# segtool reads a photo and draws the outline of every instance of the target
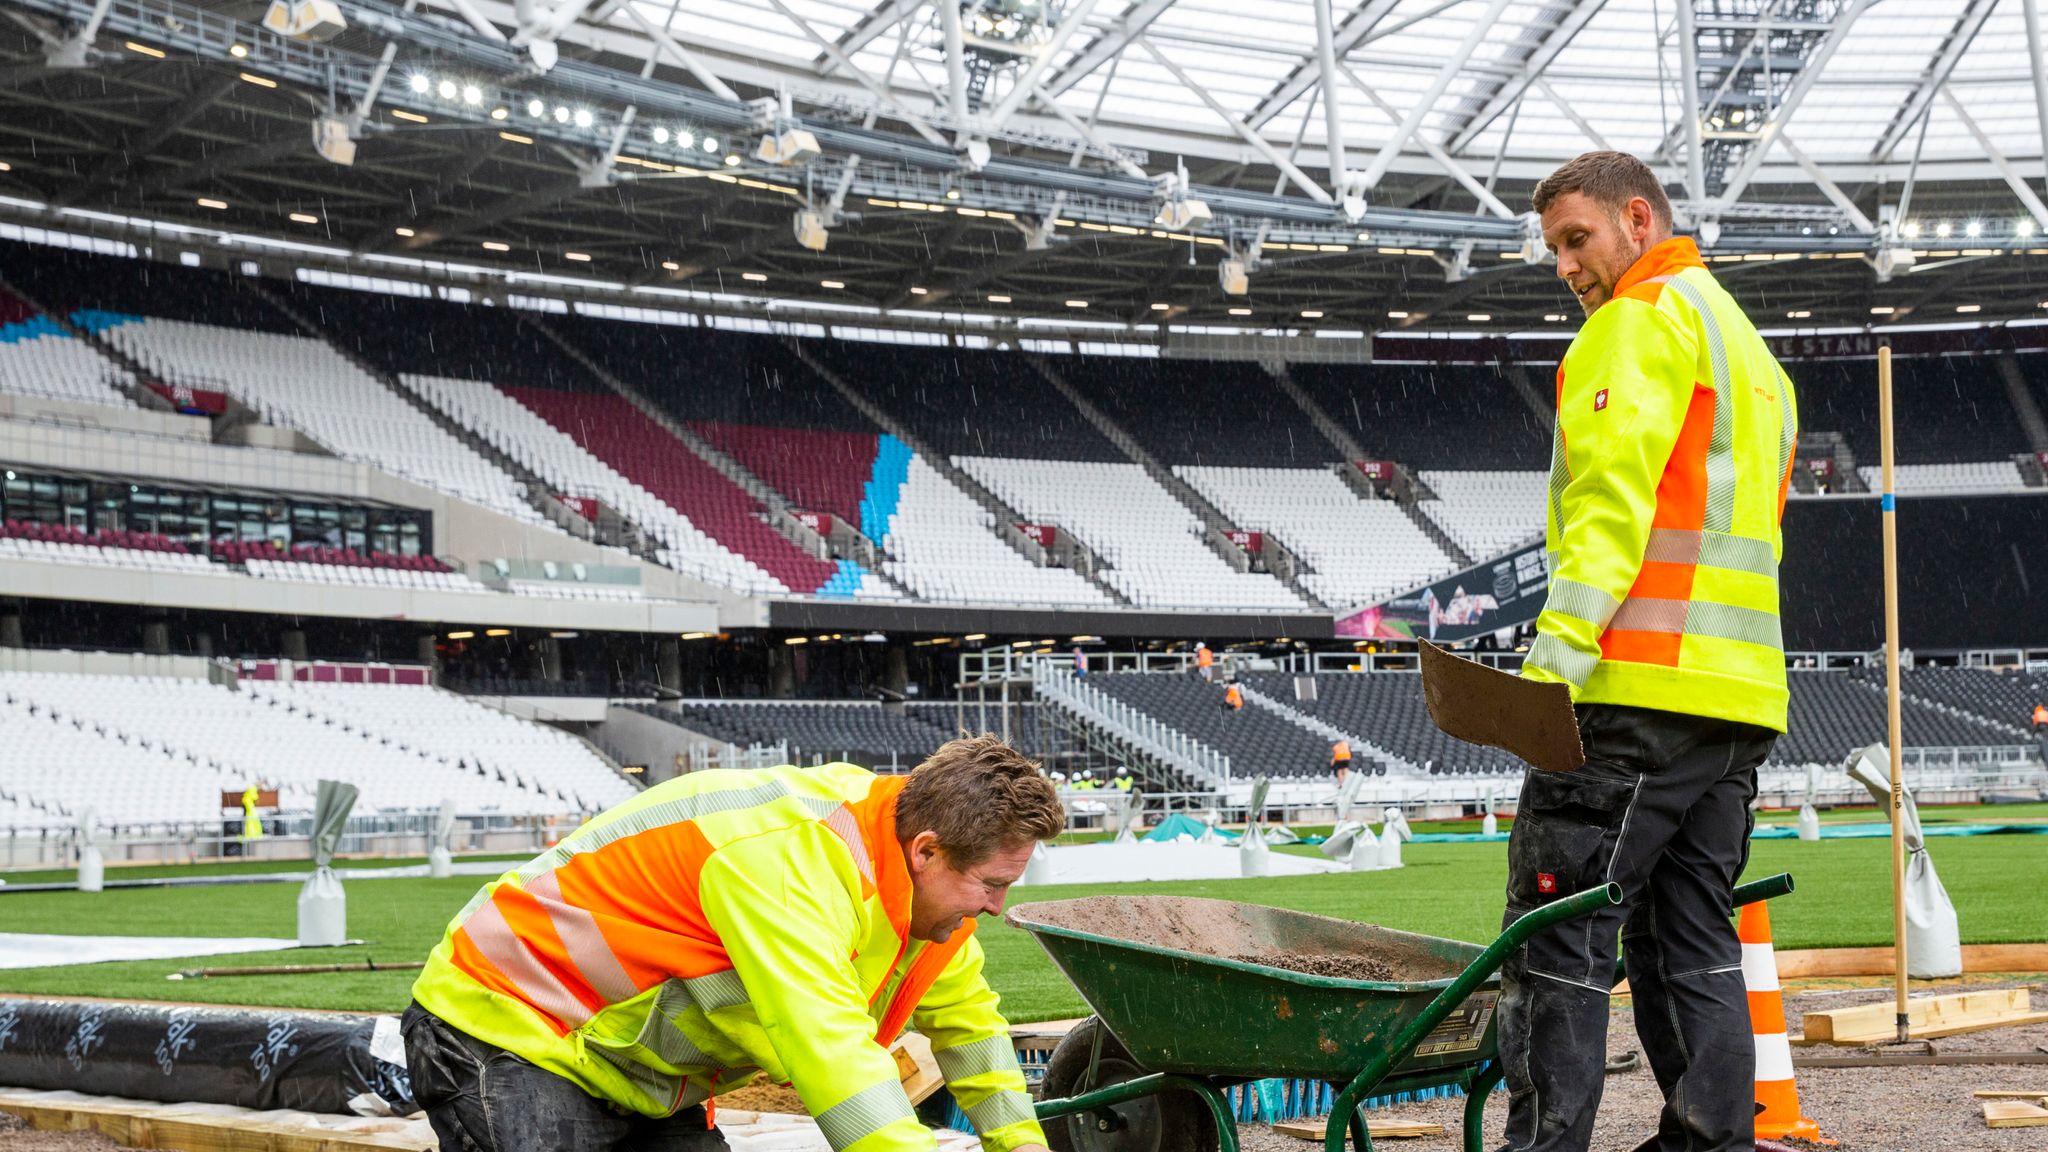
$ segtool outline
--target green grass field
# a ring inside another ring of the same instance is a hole
[[[421,960],[480,881],[467,878],[366,880],[349,883],[349,931],[369,944],[336,949],[0,971],[0,991],[366,1010],[396,1010],[405,1004],[412,974],[384,972],[165,981],[166,974],[200,965]],[[1497,932],[1505,870],[1504,843],[1410,845],[1401,871],[1222,881],[1068,886],[1015,890],[1012,903],[1110,893],[1182,894],[1240,900],[1380,923],[1413,931],[1474,941],[1487,941]],[[219,887],[0,895],[0,923],[17,932],[125,935],[293,936],[295,929],[297,883]],[[1781,947],[1865,946],[1890,943],[1888,842],[1873,839],[1828,842],[1766,841],[1754,844],[1749,877],[1790,870],[1800,887],[1772,906],[1776,940]],[[1934,849],[1937,866],[1958,910],[1965,943],[2048,941],[2048,901],[2040,898],[2040,877],[2048,874],[2048,837],[1997,836],[1938,840]],[[1078,1015],[1083,1005],[1026,933],[987,922],[981,928],[991,979],[1014,1021]]]

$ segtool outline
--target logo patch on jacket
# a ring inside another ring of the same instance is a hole
[[[1604,410],[1607,405],[1609,393],[1607,389],[1604,388],[1597,391],[1594,400],[1594,407],[1595,412]]]
[[[1555,875],[1550,873],[1539,873],[1537,877],[1537,886],[1539,893],[1548,894],[1557,893],[1558,887]]]

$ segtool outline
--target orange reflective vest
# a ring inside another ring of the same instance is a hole
[[[941,1072],[991,1152],[1044,1142],[995,995],[982,976],[983,957],[970,919],[943,944],[909,940],[912,883],[895,831],[895,802],[905,777],[878,777],[850,764],[699,772],[665,782],[602,814],[541,856],[484,887],[452,922],[413,988],[416,1001],[457,1028],[571,1080],[593,1095],[646,1115],[665,1116],[760,1075],[793,1085],[832,1146],[841,1152],[927,1152],[936,1142],[914,1115],[886,1046],[911,1022],[931,1040]]]
[[[1348,764],[1352,758],[1351,748],[1347,740],[1338,740],[1333,746],[1331,759],[1333,764]]]
[[[2032,723],[2037,726],[2048,725],[2048,706],[2038,705],[2032,711]]]
[[[1793,385],[1740,309],[1706,270],[1691,239],[1677,238],[1656,245],[1625,273],[1612,298],[1589,317],[1557,369],[1557,413],[1546,521],[1549,589],[1523,675],[1567,684],[1577,702],[1631,705],[1744,722],[1784,732],[1788,700],[1779,606],[1780,524],[1798,435]]]
[[[1234,710],[1242,709],[1244,703],[1241,691],[1237,685],[1231,685],[1226,689],[1225,704]]]

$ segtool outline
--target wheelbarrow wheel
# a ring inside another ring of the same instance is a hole
[[[1193,1094],[1183,1091],[1151,1096],[1101,1109],[1051,1119],[1043,1124],[1051,1152],[1215,1152],[1220,1147],[1215,1121],[1206,1105]],[[1091,1017],[1072,1029],[1056,1046],[1045,1067],[1042,1092],[1045,1099],[1067,1098],[1148,1074],[1098,1018]],[[1091,1080],[1089,1064],[1099,1034],[1101,1051]]]

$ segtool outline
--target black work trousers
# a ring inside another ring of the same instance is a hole
[[[444,1152],[726,1152],[727,1144],[720,1132],[707,1127],[704,1107],[689,1107],[662,1119],[627,1111],[594,1097],[572,1081],[466,1034],[414,1003],[400,1020],[414,1097],[424,1109]]]
[[[1542,904],[1610,881],[1622,887],[1623,903],[1541,931],[1504,963],[1498,1015],[1499,1051],[1510,1096],[1506,1134],[1510,1152],[1585,1152],[1602,1093],[1609,1009],[1619,934],[1642,1046],[1666,1098],[1656,1136],[1640,1146],[1652,1152],[1748,1152],[1753,1148],[1754,1050],[1737,937],[1730,922],[1733,885],[1747,863],[1757,769],[1770,751],[1776,733],[1757,726],[1627,706],[1581,705],[1577,710],[1587,764],[1575,773],[1526,772],[1510,840],[1506,923]]]

